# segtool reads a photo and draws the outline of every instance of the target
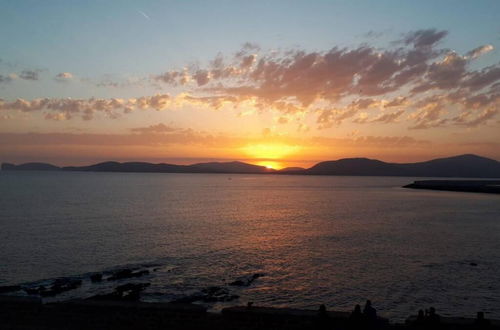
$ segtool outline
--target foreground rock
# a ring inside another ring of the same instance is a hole
[[[81,286],[83,280],[77,279],[61,278],[55,280],[50,287],[44,286],[40,286],[33,288],[24,288],[25,292],[31,295],[38,295],[42,297],[51,297],[68,291],[73,290]]]
[[[240,278],[230,283],[229,284],[229,285],[236,286],[250,286],[254,281],[260,277],[264,276],[264,274],[258,273],[252,275]]]
[[[92,283],[101,282],[103,277],[104,276],[100,273],[96,273],[98,274],[92,274],[90,277],[90,279]]]
[[[141,292],[151,284],[149,283],[126,283],[128,284],[121,285],[115,288],[113,292],[108,294],[98,295],[88,298],[91,300],[101,300],[124,301],[139,301]]]
[[[187,296],[174,300],[173,303],[185,303],[204,302],[208,303],[213,302],[227,302],[232,301],[239,298],[239,295],[231,294],[229,290],[225,288],[217,286],[211,286],[213,287],[204,288],[200,292]]]
[[[15,292],[21,290],[21,286],[17,285],[14,285],[10,286],[0,286],[0,293],[4,293]]]
[[[108,278],[108,281],[111,281],[125,279],[141,277],[141,276],[148,275],[150,271],[146,270],[135,271],[131,269],[125,269],[117,271],[114,274]]]

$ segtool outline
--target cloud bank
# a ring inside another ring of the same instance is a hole
[[[172,96],[166,93],[135,98],[87,99],[71,99],[49,98],[30,100],[19,99],[12,101],[0,100],[0,110],[28,112],[43,111],[47,120],[67,120],[77,117],[87,120],[93,119],[98,112],[110,119],[140,109],[165,110],[185,105],[218,109],[225,107],[248,113],[272,112],[276,114],[276,124],[296,123],[298,127],[306,127],[304,121],[313,122],[317,129],[325,129],[346,123],[387,125],[397,123],[405,123],[407,128],[417,130],[451,126],[474,127],[485,125],[498,125],[496,119],[500,110],[500,63],[484,67],[477,68],[476,61],[494,50],[493,44],[481,45],[462,54],[441,46],[449,32],[432,29],[426,29],[407,33],[384,49],[380,49],[366,44],[351,48],[334,47],[325,51],[310,51],[299,49],[279,51],[264,51],[254,44],[247,43],[237,52],[231,55],[219,54],[206,65],[189,65],[179,70],[172,70],[150,76],[151,83],[167,89],[181,90],[179,94]],[[38,80],[38,72],[25,70],[18,75],[19,79]],[[54,79],[66,82],[74,77],[70,72],[61,72]],[[0,75],[0,83],[15,79],[10,76]]]

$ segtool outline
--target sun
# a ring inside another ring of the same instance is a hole
[[[257,162],[256,165],[263,166],[267,168],[267,169],[278,170],[282,168],[283,168],[283,166],[280,162],[274,161],[259,161],[261,162]]]
[[[259,144],[250,144],[242,148],[245,153],[252,158],[255,159],[253,163],[260,166],[264,166],[269,169],[278,170],[286,167],[283,163],[284,160],[286,162],[287,157],[298,152],[300,148],[299,146],[291,145],[283,143],[261,143]]]

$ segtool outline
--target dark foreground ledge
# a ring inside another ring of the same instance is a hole
[[[476,192],[485,193],[500,194],[500,180],[425,180],[423,181],[415,181],[414,183],[404,186],[404,188],[422,189],[437,190],[454,191],[465,192]]]
[[[35,298],[0,296],[0,329],[111,329],[236,329],[355,329],[485,329],[476,323],[474,319],[460,318],[448,318],[442,317],[439,324],[428,325],[417,322],[415,317],[409,317],[405,324],[390,324],[387,319],[379,318],[375,323],[350,319],[350,313],[329,311],[324,312],[283,308],[251,307],[231,307],[223,309],[221,313],[211,313],[201,306],[189,304],[157,303],[110,301],[77,300],[60,303],[42,304],[40,300]],[[500,329],[500,325],[498,321],[489,320],[486,329]]]

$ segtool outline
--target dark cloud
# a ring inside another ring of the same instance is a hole
[[[412,45],[416,48],[431,48],[447,36],[448,32],[446,31],[439,31],[435,29],[428,29],[424,30],[420,30],[411,32],[405,35],[403,40],[406,45]]]
[[[9,75],[4,75],[0,74],[0,84],[3,83],[8,83],[12,81],[14,79]]]
[[[20,79],[26,80],[30,80],[35,81],[39,80],[39,75],[40,71],[38,70],[24,70],[18,75]]]

